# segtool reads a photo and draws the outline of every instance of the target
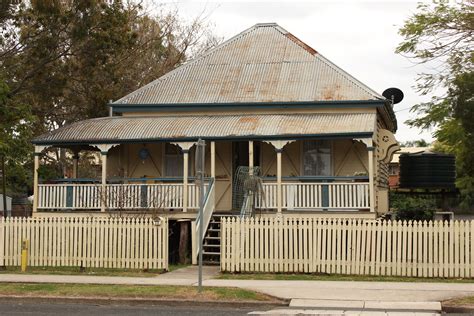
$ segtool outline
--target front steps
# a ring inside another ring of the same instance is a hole
[[[217,215],[213,215],[211,219],[205,236],[203,242],[203,262],[208,265],[220,265],[220,241],[221,243],[220,218],[221,216]]]

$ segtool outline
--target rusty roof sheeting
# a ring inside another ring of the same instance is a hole
[[[86,120],[68,125],[34,139],[33,144],[60,144],[83,143],[95,144],[125,141],[130,142],[156,141],[163,140],[196,139],[200,138],[209,139],[236,138],[262,138],[267,137],[271,138],[289,136],[349,134],[364,133],[373,133],[376,125],[376,113],[324,113],[322,114],[294,114],[276,115],[272,114],[250,115],[188,116],[167,116],[145,117],[122,116],[118,117],[108,117]]]
[[[333,101],[348,100],[371,100],[384,98],[335,65],[313,49],[276,24],[268,23],[256,25],[230,39],[196,59],[185,64],[141,88],[118,100],[115,104],[156,104],[199,103],[267,102]]]

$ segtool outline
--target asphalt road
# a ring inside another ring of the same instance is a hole
[[[37,316],[50,315],[93,316],[97,315],[104,316],[114,316],[131,315],[136,316],[159,315],[191,315],[195,316],[214,315],[245,315],[249,312],[260,308],[256,307],[248,308],[244,307],[204,306],[185,306],[157,305],[153,306],[149,305],[125,305],[103,304],[104,305],[85,303],[80,303],[34,302],[20,302],[16,301],[10,302],[3,300],[0,303],[0,315],[5,316],[16,315],[33,315]]]

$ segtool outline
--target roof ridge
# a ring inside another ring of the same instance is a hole
[[[233,42],[237,39],[243,36],[247,35],[256,29],[261,27],[265,27],[272,26],[283,34],[288,33],[286,30],[281,27],[276,23],[258,23],[233,36],[222,43],[212,48],[205,52],[201,55],[187,62],[186,62],[174,69],[154,80],[142,87],[128,94],[112,103],[121,103],[122,99],[123,101],[143,92],[148,89],[152,88],[154,85],[175,75],[181,71],[183,71],[183,67],[189,67],[201,60],[205,59],[211,55],[216,51],[221,48],[228,45]]]

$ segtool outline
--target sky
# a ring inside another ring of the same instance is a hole
[[[407,18],[416,12],[417,0],[379,1],[346,0],[324,1],[317,0],[309,1],[255,1],[241,0],[201,1],[197,0],[165,1],[158,2],[171,9],[176,8],[183,19],[192,19],[204,12],[210,22],[216,35],[227,39],[257,23],[275,22],[316,50],[331,61],[380,94],[389,87],[396,87],[402,90],[405,96],[402,102],[394,106],[398,123],[396,137],[399,142],[421,139],[432,141],[432,131],[424,131],[406,126],[405,121],[417,116],[408,109],[413,105],[428,100],[429,96],[420,97],[413,87],[418,73],[426,71],[425,67],[395,53],[395,48],[403,39],[397,32]]]

